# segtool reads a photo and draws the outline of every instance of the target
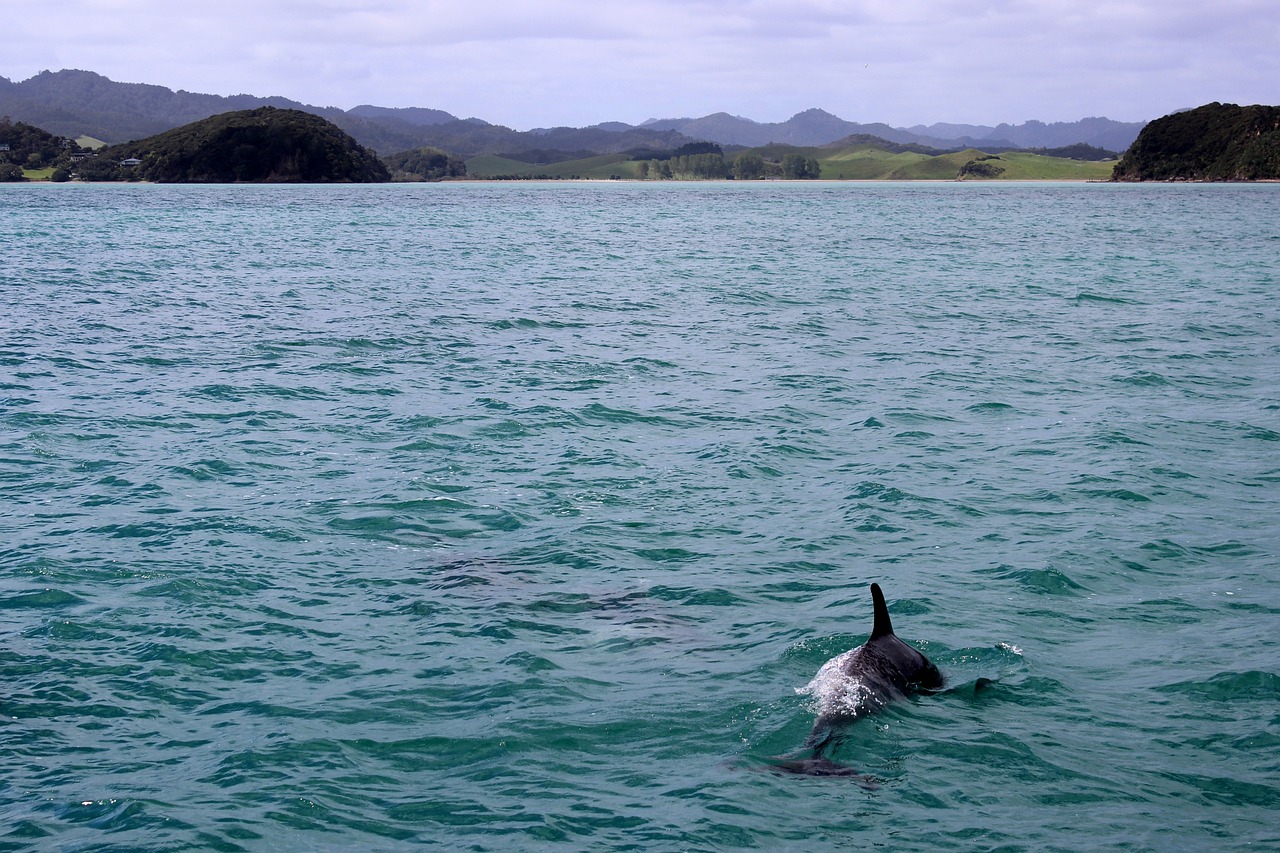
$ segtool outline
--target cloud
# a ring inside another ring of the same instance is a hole
[[[522,127],[703,114],[721,110],[777,121],[815,105],[850,119],[908,124],[937,121],[1069,120],[1095,114],[1133,121],[1209,100],[1272,101],[1280,77],[1280,17],[1262,0],[1223,0],[1211,6],[1186,0],[1118,0],[1104,4],[1061,0],[782,0],[639,0],[628,4],[559,0],[528,4],[481,0],[188,1],[182,4],[149,0],[67,0],[59,6],[56,27],[42,16],[11,15],[0,37],[1,74],[20,80],[45,68],[79,67],[122,80],[219,93],[278,94],[321,105],[431,106]]]

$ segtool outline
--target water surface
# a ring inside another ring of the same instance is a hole
[[[0,721],[0,850],[399,850],[430,844],[471,850],[1260,850],[1280,845],[1280,689],[1276,518],[1280,516],[1280,186],[521,183],[324,187],[0,186]],[[879,788],[767,773],[767,758],[799,748],[812,724],[811,699],[797,693],[826,660],[866,639],[872,580],[884,586],[898,632],[937,661],[951,687],[860,723],[835,758],[879,779]]]

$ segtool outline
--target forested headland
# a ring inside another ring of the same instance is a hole
[[[263,107],[215,115],[144,139],[100,149],[96,155],[76,163],[75,176],[86,181],[142,180],[163,183],[366,183],[390,181],[389,171],[376,155],[326,119],[298,110]]]
[[[1171,114],[1149,123],[1114,168],[1112,181],[1239,181],[1280,180],[1280,106],[1242,106],[1214,102],[1188,111]]]

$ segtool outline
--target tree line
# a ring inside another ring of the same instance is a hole
[[[794,152],[784,154],[780,160],[768,159],[756,152],[743,152],[730,160],[725,157],[719,146],[713,143],[693,143],[664,156],[653,156],[647,159],[640,159],[636,174],[641,179],[673,180],[722,179],[752,180],[775,178],[794,180],[819,178],[821,173],[820,165],[816,159]]]

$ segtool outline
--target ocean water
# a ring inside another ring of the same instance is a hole
[[[1244,851],[1280,846],[1280,185],[518,184],[329,187],[2,186],[0,197],[0,850],[671,850]],[[768,759],[799,750],[813,720],[812,698],[800,692],[826,660],[862,642],[871,628],[870,582],[883,585],[898,632],[938,663],[948,687],[856,723],[834,758],[877,781],[776,775]]]

